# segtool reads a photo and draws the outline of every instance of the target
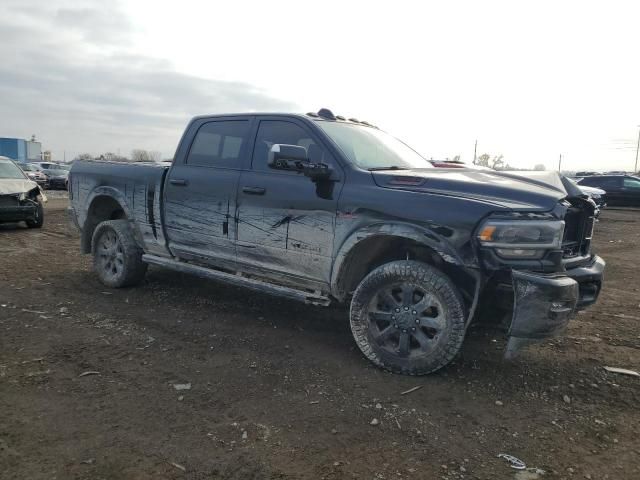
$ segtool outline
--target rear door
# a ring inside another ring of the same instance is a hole
[[[235,246],[235,224],[233,220],[236,204],[236,191],[241,169],[249,164],[249,134],[251,129],[252,117],[233,116],[210,119],[200,119],[191,124],[185,137],[193,139],[186,152],[176,156],[176,162],[169,171],[164,194],[164,219],[171,252],[181,258],[217,266],[235,266],[236,255]]]
[[[288,277],[324,286],[329,283],[337,203],[343,173],[341,168],[316,135],[300,120],[283,117],[262,117],[259,122],[253,152],[251,168],[241,174],[238,191],[237,242],[238,262],[246,268],[258,268],[267,276],[275,274],[278,278]],[[334,169],[334,177],[328,186],[328,192],[319,193],[315,183],[309,178],[295,172],[271,169],[267,166],[269,148],[276,143],[302,146],[306,148],[311,161],[329,164]]]

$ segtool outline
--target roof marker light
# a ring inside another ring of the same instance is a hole
[[[322,108],[317,112],[318,116],[331,120],[336,120],[336,118],[332,111],[328,109],[324,108]]]

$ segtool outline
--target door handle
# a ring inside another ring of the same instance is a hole
[[[180,186],[185,186],[188,184],[187,180],[183,179],[170,179],[170,183],[173,185]]]
[[[266,189],[262,187],[258,187],[246,186],[242,188],[242,191],[247,194],[256,195],[263,195],[266,193]]]

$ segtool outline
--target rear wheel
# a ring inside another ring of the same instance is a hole
[[[352,299],[350,315],[352,332],[359,347],[366,357],[377,365],[394,372],[412,375],[424,375],[437,370],[448,364],[460,350],[465,334],[465,309],[461,295],[448,277],[432,266],[416,261],[396,261],[381,266],[371,272],[357,288]]]
[[[44,221],[44,211],[42,203],[38,202],[38,207],[37,205],[36,211],[33,218],[29,220],[26,220],[26,223],[29,228],[42,228]]]
[[[143,281],[148,265],[141,260],[143,252],[138,246],[127,220],[108,220],[100,223],[95,229],[92,240],[92,250],[94,258],[94,268],[101,282],[108,287],[117,288],[135,285]]]

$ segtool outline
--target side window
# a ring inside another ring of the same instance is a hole
[[[259,128],[257,133],[253,156],[252,167],[254,170],[296,174],[296,173],[270,169],[267,164],[269,150],[273,144],[284,144],[301,146],[306,148],[310,160],[315,163],[320,162],[332,164],[329,153],[324,148],[317,144],[308,132],[294,122],[265,120],[260,122]]]
[[[605,190],[608,188],[618,188],[620,185],[620,177],[595,177],[587,177],[582,180],[579,184],[580,185],[590,186],[604,189]]]
[[[600,183],[595,185],[595,186],[600,187],[605,190],[608,188],[615,189],[619,189],[622,185],[622,181],[621,177],[604,177]]]
[[[640,190],[640,179],[635,179],[627,177],[625,177],[624,180],[624,187],[629,188]]]
[[[186,163],[189,165],[215,167],[239,168],[240,164],[242,148],[246,145],[249,128],[249,122],[245,120],[231,120],[229,121],[214,121],[203,124],[199,129],[191,146]]]

